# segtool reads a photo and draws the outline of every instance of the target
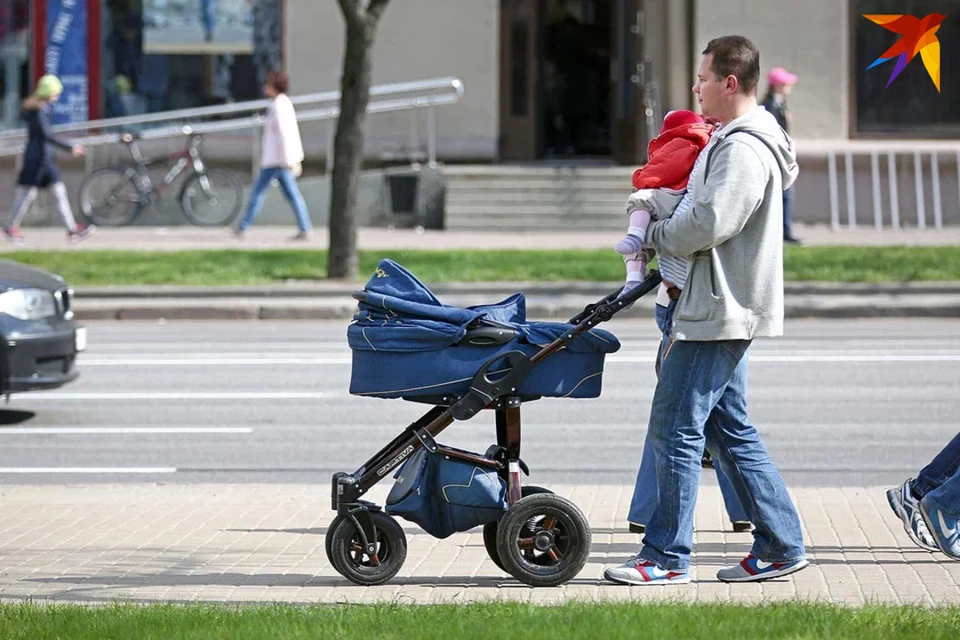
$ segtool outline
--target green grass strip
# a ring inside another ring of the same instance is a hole
[[[243,607],[230,605],[122,605],[92,606],[16,604],[0,605],[0,636],[7,640],[23,639],[38,640],[68,638],[75,640],[148,639],[218,640],[223,639],[404,639],[435,638],[448,640],[522,637],[526,640],[557,640],[568,638],[634,639],[639,638],[766,639],[867,639],[922,638],[926,640],[954,640],[960,636],[960,608],[926,608],[918,606],[845,608],[826,604],[783,603],[758,606],[711,604],[631,604],[617,603],[535,606],[516,603],[484,603],[458,606],[342,605],[318,606],[272,605]]]
[[[106,251],[20,251],[4,255],[9,258],[59,274],[74,286],[109,285],[263,285],[294,281],[318,281],[326,278],[327,252],[320,250],[213,250],[162,252]],[[558,281],[620,281],[624,269],[621,257],[608,250],[458,250],[433,251],[411,250],[368,250],[360,252],[360,282],[365,281],[381,258],[391,258],[401,263],[427,284],[453,282]],[[784,263],[785,279],[789,281],[826,282],[879,282],[960,281],[960,247],[786,247]]]

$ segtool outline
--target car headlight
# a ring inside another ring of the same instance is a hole
[[[54,295],[48,290],[32,288],[10,290],[0,295],[0,312],[22,320],[35,320],[55,316],[57,312]]]

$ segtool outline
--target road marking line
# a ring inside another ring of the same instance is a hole
[[[32,428],[0,428],[0,435],[56,435],[93,434],[240,434],[250,434],[254,429],[247,427],[209,428],[197,427],[156,427],[134,428],[120,427],[116,428],[102,427],[69,427],[47,428],[40,427]]]
[[[326,399],[340,394],[305,392],[212,392],[205,393],[179,392],[121,393],[81,393],[37,392],[29,396],[29,401],[62,400],[232,400],[261,400]]]
[[[868,354],[858,355],[840,355],[836,354],[819,356],[811,355],[759,355],[751,354],[749,358],[750,362],[783,363],[826,363],[847,362],[851,363],[886,362],[960,362],[960,354],[950,355],[941,354],[937,355],[909,354],[899,355],[894,354],[884,355],[872,355]],[[655,356],[616,356],[607,358],[608,363],[646,363],[655,362]]]
[[[181,367],[196,366],[249,366],[282,365],[348,365],[352,363],[351,357],[275,357],[211,358],[169,358],[159,359],[119,358],[79,359],[79,367],[142,367],[165,366]],[[960,354],[888,353],[890,354],[853,352],[824,354],[778,353],[751,353],[750,360],[756,362],[784,363],[879,362],[960,362]],[[607,357],[607,363],[648,363],[656,361],[654,355],[624,355]]]
[[[168,467],[154,467],[132,468],[109,467],[0,467],[0,474],[169,474],[178,472],[176,468]]]
[[[351,364],[351,358],[347,357],[335,358],[314,358],[292,357],[258,358],[212,358],[154,359],[150,360],[133,358],[125,359],[82,359],[78,362],[80,366],[178,366],[225,366],[280,365],[338,365]]]

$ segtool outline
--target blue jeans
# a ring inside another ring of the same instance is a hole
[[[205,33],[212,33],[215,25],[217,5],[217,0],[201,0],[201,20],[202,20]]]
[[[799,517],[781,477],[748,417],[746,407],[749,340],[727,340],[709,342],[673,341],[664,352],[651,411],[648,437],[654,449],[659,500],[646,529],[640,556],[668,570],[688,570],[692,547],[694,510],[699,487],[703,449],[707,448],[730,480],[749,519],[755,526],[752,554],[762,561],[772,563],[790,562],[806,557]]]
[[[253,222],[259,213],[263,205],[267,190],[274,179],[278,180],[284,196],[291,206],[296,216],[299,230],[305,232],[311,230],[311,224],[305,201],[297,186],[296,180],[292,172],[288,169],[277,167],[262,168],[252,188],[249,203],[243,218],[237,228],[242,231],[248,228]]]
[[[792,223],[794,204],[794,197],[795,195],[794,186],[791,187],[783,192],[783,239],[789,239],[793,237],[792,227]]]
[[[930,463],[922,470],[913,484],[913,491],[922,498],[927,498],[939,508],[956,517],[960,517],[960,433],[958,433]]]
[[[648,434],[643,447],[642,458],[628,515],[628,521],[637,524],[646,524],[650,519],[656,506],[658,498],[655,458]],[[728,516],[731,522],[747,521],[748,519],[732,485],[717,464],[715,470]],[[656,306],[656,323],[662,334],[657,360],[657,369],[659,375],[659,362],[664,350],[669,343],[672,326],[672,317],[678,301],[671,301],[668,307]]]

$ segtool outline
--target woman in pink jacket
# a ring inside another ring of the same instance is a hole
[[[289,78],[284,71],[272,71],[267,76],[263,92],[273,101],[267,112],[262,143],[261,170],[252,188],[247,210],[237,229],[237,235],[242,238],[262,208],[266,193],[273,180],[278,181],[285,197],[296,215],[299,231],[292,240],[310,240],[311,228],[310,219],[305,202],[296,184],[296,177],[300,175],[304,153],[294,106],[288,96]]]

